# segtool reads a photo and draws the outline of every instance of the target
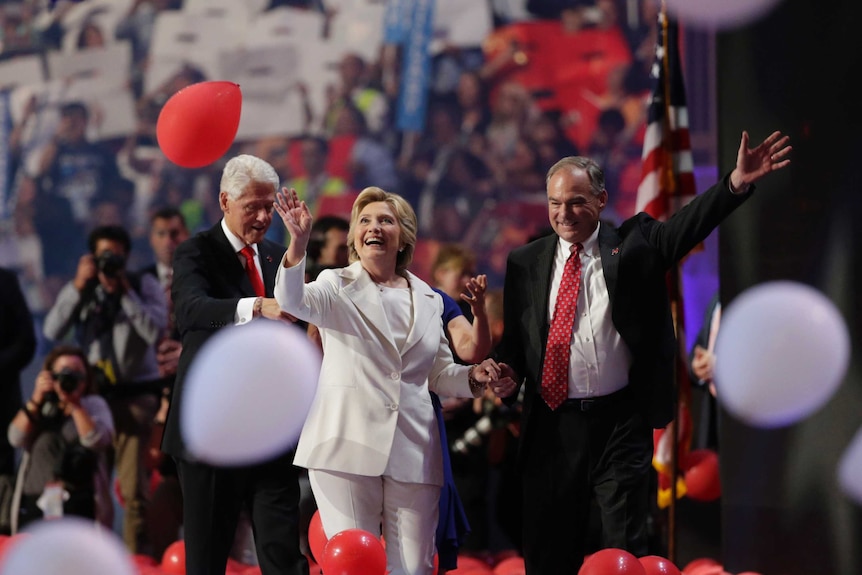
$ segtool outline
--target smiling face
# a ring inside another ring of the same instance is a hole
[[[264,237],[272,221],[275,201],[275,188],[271,183],[252,181],[243,190],[237,199],[232,199],[227,192],[223,191],[219,193],[219,201],[228,229],[248,245],[260,242]]]
[[[388,203],[380,201],[367,204],[358,215],[355,228],[354,239],[355,248],[360,260],[364,262],[373,260],[382,261],[388,264],[391,259],[391,269],[395,270],[398,251],[401,247],[401,229],[397,216]]]
[[[601,212],[607,202],[607,191],[603,190],[598,196],[594,194],[586,170],[573,166],[560,168],[548,181],[547,190],[550,223],[555,232],[563,239],[572,243],[583,242],[588,239],[597,227]]]

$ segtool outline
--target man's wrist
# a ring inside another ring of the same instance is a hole
[[[263,297],[257,297],[253,304],[252,317],[260,317],[262,314]]]
[[[751,184],[747,184],[743,183],[738,186],[734,184],[732,175],[728,179],[728,186],[732,194],[739,195],[746,194],[749,190]]]

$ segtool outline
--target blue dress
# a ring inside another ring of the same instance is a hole
[[[470,531],[469,523],[453,479],[446,429],[440,399],[436,393],[430,392],[441,440],[443,460],[444,482],[441,492],[439,504],[439,516],[436,534],[436,544],[438,552],[438,563],[440,569],[452,570],[457,568],[457,557],[460,546],[466,536]],[[436,288],[431,288],[441,296],[444,304],[443,321],[444,326],[455,317],[463,314],[454,299]]]

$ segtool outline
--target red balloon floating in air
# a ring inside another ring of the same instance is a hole
[[[169,160],[182,167],[195,168],[210,164],[226,153],[232,144],[238,130],[242,104],[242,95],[238,84],[225,81],[206,81],[190,85],[176,92],[164,105],[159,115],[156,128],[157,140],[162,151]]]

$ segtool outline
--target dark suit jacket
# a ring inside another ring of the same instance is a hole
[[[0,460],[0,465],[9,469],[0,469],[0,473],[12,473],[14,462],[12,458],[14,451],[7,441],[6,428],[22,405],[22,397],[20,385],[20,374],[33,358],[36,350],[36,336],[32,317],[15,273],[0,267],[0,422],[3,434],[0,440],[0,457],[9,459],[5,461]]]
[[[613,323],[633,355],[629,375],[629,385],[648,424],[655,428],[663,428],[674,416],[674,356],[676,347],[667,288],[667,271],[700,242],[728,215],[751,195],[752,191],[742,195],[731,194],[726,177],[663,223],[643,213],[628,219],[618,228],[602,223],[598,237],[604,274],[608,288]],[[525,388],[521,433],[521,452],[530,439],[530,415],[535,401],[541,401],[538,391],[548,329],[548,303],[553,260],[558,238],[555,233],[513,250],[508,259],[504,291],[504,334],[497,353],[498,360],[508,362],[524,381]]]
[[[172,297],[177,328],[182,338],[183,349],[180,358],[162,444],[162,451],[175,457],[188,458],[181,435],[179,420],[183,398],[183,383],[191,363],[205,342],[221,328],[233,324],[238,301],[245,297],[254,297],[255,293],[245,270],[224,233],[219,222],[209,229],[197,234],[180,245],[174,253],[173,270]],[[282,245],[265,239],[258,246],[267,298],[272,297],[276,272],[285,249]]]

